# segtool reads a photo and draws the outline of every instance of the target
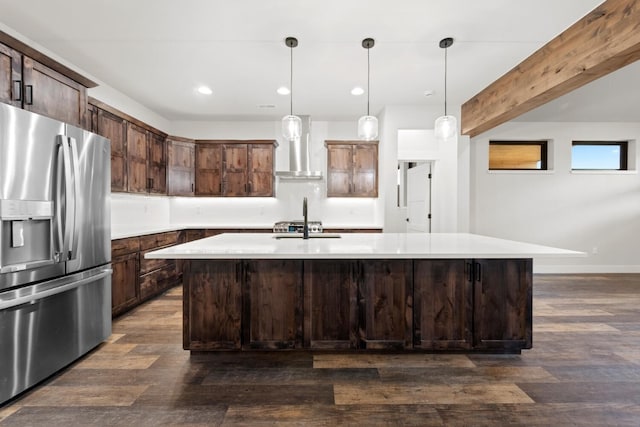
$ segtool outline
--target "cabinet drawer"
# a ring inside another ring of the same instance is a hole
[[[161,248],[153,248],[148,250],[140,252],[140,275],[143,275],[164,267],[169,265],[175,260],[163,259],[145,259],[144,257],[146,253],[154,251]]]
[[[176,244],[178,231],[173,231],[171,232],[161,233],[144,236],[140,236],[140,250],[145,251],[154,248],[158,248],[172,245]]]
[[[140,291],[140,298],[143,300],[167,289],[178,282],[179,277],[176,271],[176,265],[175,260],[169,260],[168,265],[162,268],[141,276],[139,281]]]
[[[131,238],[127,238],[112,240],[111,244],[112,250],[112,258],[140,251],[140,241],[138,237],[133,237]]]

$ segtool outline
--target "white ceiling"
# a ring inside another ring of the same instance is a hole
[[[348,120],[366,113],[366,94],[357,98],[349,93],[356,84],[366,88],[366,50],[360,46],[363,38],[372,36],[377,42],[371,50],[371,110],[374,115],[386,105],[444,106],[444,51],[437,46],[441,38],[450,36],[456,40],[448,52],[448,103],[451,109],[460,105],[597,6],[603,0],[540,0],[525,2],[509,0],[395,0],[237,0],[233,1],[207,0],[0,0],[0,22],[39,44],[169,120],[234,119],[273,119],[289,112],[289,97],[276,94],[277,87],[289,84],[289,50],[284,43],[285,36],[297,36],[300,45],[293,50],[294,81],[293,106],[295,114],[309,114],[317,120]],[[604,100],[620,86],[625,97],[613,99],[612,105],[635,101],[632,93],[614,77],[594,83],[598,102],[589,102],[589,88],[579,91],[523,116],[521,120],[560,120],[565,116],[611,112]],[[211,97],[198,94],[194,88],[204,84],[214,89]],[[638,68],[615,73],[638,81]],[[430,98],[423,95],[427,89],[435,92]],[[629,107],[619,109],[629,115]]]

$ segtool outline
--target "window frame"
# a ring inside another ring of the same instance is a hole
[[[543,172],[550,171],[549,166],[549,140],[490,140],[488,148],[487,166],[489,172],[502,171],[514,171]],[[533,146],[539,146],[541,151],[540,160],[540,168],[491,168],[491,145],[510,146],[520,146],[524,145]]]
[[[629,140],[611,141],[597,141],[573,140],[571,147],[571,171],[605,172],[610,171],[629,171]],[[620,168],[616,169],[604,168],[574,168],[573,163],[573,148],[576,146],[616,146],[620,148],[620,163],[619,161]]]

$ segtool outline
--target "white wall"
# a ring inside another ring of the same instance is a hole
[[[420,157],[414,160],[429,160],[429,158],[439,158],[434,163],[432,189],[432,212],[433,216],[432,227],[433,232],[446,232],[467,231],[468,217],[466,200],[459,201],[468,197],[468,177],[464,171],[469,170],[469,137],[458,137],[458,142],[452,140],[422,152],[418,149],[413,151],[414,155]],[[397,206],[397,188],[398,132],[402,130],[418,130],[425,134],[425,144],[429,144],[429,139],[426,135],[430,133],[436,118],[443,113],[439,107],[431,108],[412,106],[386,106],[380,117],[381,127],[381,140],[385,143],[381,146],[380,161],[380,194],[384,207],[384,232],[404,232],[406,228],[406,210]],[[458,212],[460,204],[465,211]]]
[[[588,258],[538,259],[534,261],[534,272],[640,272],[640,177],[637,172],[603,173],[571,173],[571,140],[640,140],[640,123],[528,123],[510,122],[473,139],[471,143],[471,229],[474,233],[589,252]],[[546,172],[524,172],[488,171],[488,144],[490,139],[528,139],[552,139],[553,170]],[[634,149],[630,163],[637,165],[638,150]]]

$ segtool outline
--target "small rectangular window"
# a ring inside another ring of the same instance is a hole
[[[489,146],[489,170],[547,170],[547,141],[490,141]]]
[[[572,146],[572,170],[628,170],[628,141],[573,141]]]

